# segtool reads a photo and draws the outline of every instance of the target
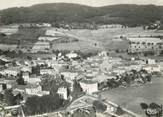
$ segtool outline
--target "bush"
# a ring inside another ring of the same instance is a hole
[[[123,109],[119,106],[118,105],[116,112],[117,115],[123,115],[124,113]]]
[[[105,104],[97,100],[96,99],[93,103],[93,105],[95,108],[97,112],[102,112],[106,111],[107,107]]]
[[[25,104],[25,114],[29,115],[40,114],[50,112],[56,111],[54,110],[58,109],[63,106],[63,100],[61,99],[60,98],[58,94],[53,95],[55,96],[48,95],[40,97],[36,96],[30,97],[28,98]]]

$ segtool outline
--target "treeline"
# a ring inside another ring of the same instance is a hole
[[[32,6],[30,7],[12,8],[1,11],[1,22],[5,24],[18,23],[28,23],[26,22],[33,23],[45,22],[52,23],[56,23],[54,22],[63,23],[70,23],[74,22],[81,23],[85,22],[90,23],[95,22],[93,23],[99,24],[120,23],[120,24],[127,25],[131,26],[136,25],[148,24],[157,20],[159,20],[163,21],[163,7],[159,6],[149,5],[117,5],[101,7],[92,7],[81,5],[75,4],[59,3],[55,3],[53,4],[44,4]]]
[[[28,98],[25,104],[24,110],[26,115],[30,115],[41,114],[56,111],[54,110],[58,109],[63,106],[63,101],[64,103],[63,99],[60,98],[58,94],[53,95],[55,96],[48,95],[40,97],[36,96],[30,97]]]

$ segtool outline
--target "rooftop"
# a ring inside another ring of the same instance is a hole
[[[147,38],[143,37],[139,37],[135,38],[128,38],[129,41],[134,42],[144,42],[149,43],[147,42],[152,43],[162,43],[163,41],[159,38],[145,37]]]

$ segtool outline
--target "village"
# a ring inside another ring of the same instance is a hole
[[[113,41],[118,42],[124,41],[128,43],[128,45],[125,49],[121,49],[111,50],[107,50],[101,49],[98,41],[92,41],[88,42],[94,51],[98,47],[99,51],[93,53],[89,52],[87,54],[83,54],[80,50],[81,44],[77,44],[78,48],[74,50],[63,43],[69,43],[71,44],[79,42],[84,39],[68,32],[70,30],[66,24],[66,29],[61,28],[52,28],[50,24],[46,23],[41,24],[21,24],[20,27],[12,26],[9,29],[9,26],[1,28],[0,32],[2,37],[14,34],[19,30],[23,30],[25,28],[42,27],[46,29],[45,34],[39,35],[36,42],[31,47],[31,44],[26,42],[19,41],[13,42],[16,44],[5,44],[1,43],[0,50],[0,101],[1,117],[17,116],[24,117],[26,116],[41,117],[50,115],[58,117],[99,117],[139,117],[141,116],[107,99],[102,96],[105,92],[118,88],[141,87],[144,85],[152,83],[153,79],[161,79],[163,68],[163,61],[159,57],[163,52],[163,41],[161,38],[163,33],[155,33],[148,35],[148,33],[143,35],[137,34],[133,35],[133,34],[120,35],[119,37],[113,38]],[[100,26],[98,30],[115,30],[120,28],[122,30],[127,28],[120,25],[110,25],[105,26]],[[60,43],[63,48],[56,49]],[[127,53],[128,57],[122,55]],[[26,56],[26,58],[22,58],[19,56]],[[64,50],[67,46],[68,50]],[[161,113],[159,111],[155,113]]]

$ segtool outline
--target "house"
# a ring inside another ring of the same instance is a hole
[[[23,66],[21,69],[22,72],[27,72],[31,73],[32,71],[32,67],[28,66]]]
[[[142,69],[142,65],[140,64],[137,64],[128,66],[127,65],[128,71],[133,70],[140,71]]]
[[[22,75],[22,77],[26,83],[27,82],[29,81],[29,72],[23,72]]]
[[[66,54],[66,58],[67,56],[70,60],[71,59],[78,57],[78,54],[76,53],[71,52],[71,53]]]
[[[66,80],[71,80],[71,81],[75,79],[78,75],[78,73],[74,72],[60,72],[62,73],[60,74],[64,76]]]
[[[35,75],[31,75],[29,78],[28,80],[27,78],[27,83],[32,84],[37,84],[41,82],[41,77]]]
[[[100,74],[93,78],[92,80],[99,83],[104,82],[105,82],[109,79],[116,79],[116,77],[112,75],[106,75],[102,73],[103,74]]]
[[[49,49],[50,49],[50,45],[49,42],[48,42],[39,41],[35,43],[32,49],[32,52],[45,51]]]
[[[161,62],[158,63],[160,66],[161,71],[163,71],[163,62]]]
[[[20,72],[20,69],[17,67],[11,67],[13,68],[8,68],[1,71],[0,70],[0,74],[5,75],[13,76],[17,76]]]
[[[27,88],[25,88],[25,93],[28,95],[36,95],[39,96],[48,95],[51,93],[48,91],[42,91],[42,87],[40,85],[36,85],[34,86],[30,86]]]
[[[63,87],[62,87],[60,88],[59,88],[57,92],[62,99],[67,100],[68,98],[68,92],[67,88]]]
[[[88,93],[86,94],[91,94],[97,92],[98,90],[98,83],[94,81],[88,80],[83,80],[81,81],[80,82],[81,88],[82,88],[84,92]]]
[[[43,23],[42,26],[45,27],[51,27],[53,26],[49,23]]]
[[[161,49],[162,49],[163,42],[160,38],[146,37],[138,37],[136,38],[128,38],[128,39],[130,43],[128,50],[129,53],[133,53],[144,52],[153,51],[157,51]]]
[[[6,62],[11,62],[11,59],[5,56],[0,56],[0,60]]]
[[[154,59],[147,59],[146,62],[148,64],[156,64],[156,60]]]
[[[107,57],[108,55],[109,54],[105,51],[103,51],[98,54],[100,57]]]
[[[160,72],[161,70],[161,69],[160,65],[156,64],[150,64],[152,65],[147,65],[143,66],[143,69],[150,73],[155,72]]]
[[[100,66],[100,70],[105,73],[109,72],[112,68],[112,63],[110,63],[108,58],[105,58]]]
[[[60,37],[48,36],[42,36],[37,39],[40,41],[52,41],[60,39]]]
[[[51,75],[55,75],[55,73],[56,73],[54,69],[41,69],[40,72],[41,75],[46,75],[47,74]]]
[[[127,71],[123,68],[115,68],[114,70],[113,68],[113,73],[114,73],[118,75],[125,73]]]

